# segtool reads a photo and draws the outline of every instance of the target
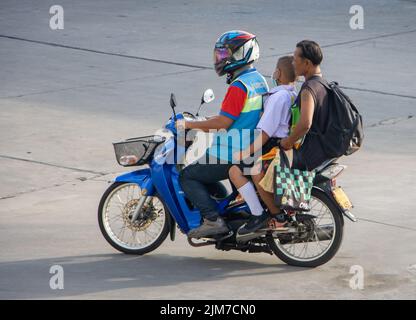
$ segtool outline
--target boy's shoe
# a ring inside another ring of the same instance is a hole
[[[286,231],[290,229],[287,227],[289,219],[288,215],[285,213],[280,213],[276,215],[271,215],[270,219],[268,223],[268,230],[277,231]]]
[[[241,227],[238,231],[238,235],[243,235],[247,234],[252,233],[262,228],[264,228],[268,226],[268,222],[270,218],[269,214],[267,212],[263,211],[262,215],[258,216],[256,216],[252,215],[247,223]]]
[[[288,231],[289,229],[287,226],[287,221],[283,222],[279,222],[275,217],[271,217],[270,221],[269,219],[267,230],[276,231]]]

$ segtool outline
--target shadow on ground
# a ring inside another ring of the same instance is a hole
[[[103,254],[105,255],[74,256],[0,263],[0,273],[2,277],[0,281],[0,298],[7,299],[35,299],[54,298],[95,293],[128,288],[136,289],[143,294],[140,290],[151,287],[173,286],[192,282],[217,281],[235,277],[274,275],[303,271],[307,269],[291,267],[284,264],[267,264],[241,260],[209,259],[202,257],[195,257],[173,256],[166,254],[156,254],[144,256],[128,256],[120,254]],[[64,270],[64,290],[51,290],[49,285],[50,279],[53,275],[49,273],[50,267],[54,265],[61,265]],[[20,280],[16,279],[16,274],[20,275]]]

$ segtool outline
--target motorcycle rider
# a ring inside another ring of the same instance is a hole
[[[244,31],[235,30],[226,32],[219,37],[214,48],[214,65],[216,73],[220,76],[226,75],[229,86],[219,114],[204,121],[183,121],[177,125],[187,129],[198,129],[207,132],[214,129],[220,131],[215,134],[212,146],[207,150],[207,154],[195,163],[188,166],[180,172],[180,183],[188,199],[199,209],[204,220],[201,226],[190,231],[188,235],[196,238],[228,232],[228,228],[217,212],[217,204],[210,196],[206,184],[217,182],[228,178],[228,173],[233,161],[232,154],[248,147],[254,140],[254,130],[260,118],[262,109],[262,96],[268,92],[267,80],[251,65],[259,58],[259,46],[255,35]]]

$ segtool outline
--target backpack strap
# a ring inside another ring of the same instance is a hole
[[[323,78],[318,76],[317,76],[313,78],[316,80],[328,90],[332,90],[334,86],[338,86],[338,83],[336,82],[329,82]]]

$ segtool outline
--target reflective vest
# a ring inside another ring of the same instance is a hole
[[[227,132],[219,132],[215,134],[212,146],[208,150],[209,155],[228,162],[232,162],[232,157],[234,153],[246,149],[254,140],[254,134],[257,123],[260,119],[263,106],[263,95],[268,92],[268,86],[266,81],[262,75],[255,69],[249,69],[237,77],[233,82],[240,81],[246,89],[247,95],[243,108],[239,116],[227,130]]]

